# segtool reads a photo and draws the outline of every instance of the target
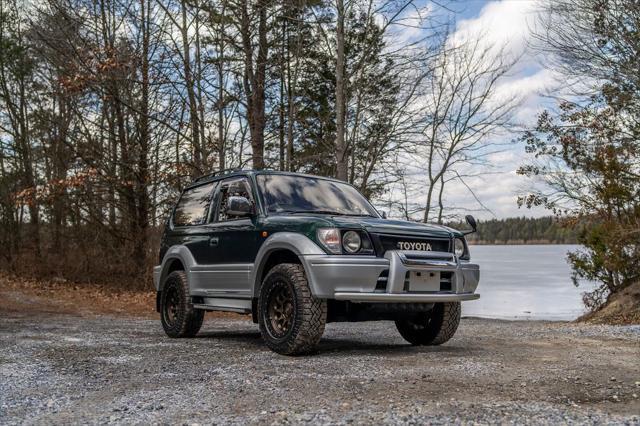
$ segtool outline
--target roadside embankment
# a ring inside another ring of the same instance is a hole
[[[594,324],[615,324],[619,325],[626,324],[640,324],[640,281],[611,296],[605,304],[597,310],[586,314],[579,318],[577,322],[582,322]]]

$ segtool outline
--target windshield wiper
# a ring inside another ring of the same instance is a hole
[[[329,210],[281,210],[274,213],[287,213],[296,214],[300,213],[323,214],[332,215],[349,216],[361,216],[376,217],[372,215],[364,213],[346,213],[337,211]]]
[[[364,213],[348,213],[334,212],[328,213],[327,211],[327,214],[332,214],[345,216],[364,217],[375,217],[375,216],[370,214]]]

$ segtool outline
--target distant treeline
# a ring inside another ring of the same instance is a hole
[[[564,227],[555,217],[527,218],[523,217],[519,218],[495,219],[484,221],[478,221],[478,232],[467,236],[468,241],[473,244],[575,244],[577,240],[577,235],[580,229],[576,227]],[[456,229],[463,229],[468,228],[468,225],[461,223],[452,223],[448,225]]]

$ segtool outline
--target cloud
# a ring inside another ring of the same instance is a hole
[[[496,1],[490,2],[482,9],[477,17],[459,21],[455,31],[451,38],[455,42],[461,42],[478,37],[482,37],[482,42],[486,45],[492,45],[498,48],[505,46],[508,52],[518,56],[526,51],[530,35],[536,24],[538,12],[541,4],[540,0],[530,1]]]
[[[514,121],[520,125],[529,125],[533,124],[537,115],[546,108],[550,107],[553,102],[551,99],[545,98],[545,95],[557,94],[561,94],[566,87],[563,83],[564,81],[561,74],[554,70],[538,67],[532,75],[515,75],[501,82],[496,88],[495,100],[516,96],[521,102],[516,111]]]

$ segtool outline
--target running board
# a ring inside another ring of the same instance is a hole
[[[252,305],[252,301],[248,299],[214,298],[204,298],[203,303],[193,304],[194,308],[209,311],[218,311],[242,313],[246,314],[251,313]]]

